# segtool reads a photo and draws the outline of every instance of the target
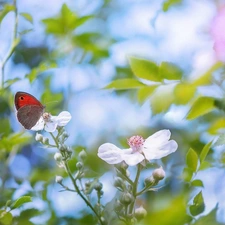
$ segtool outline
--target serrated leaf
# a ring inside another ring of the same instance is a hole
[[[0,24],[1,22],[8,13],[12,11],[15,11],[15,6],[14,5],[6,4],[5,3],[4,7],[0,12]]]
[[[214,100],[214,98],[208,97],[199,97],[193,104],[186,118],[190,120],[194,119],[203,115],[215,109]]]
[[[198,215],[204,211],[205,207],[204,200],[202,195],[202,191],[200,191],[194,198],[193,202],[193,206],[192,204],[189,209],[190,209],[190,213],[194,216]]]
[[[30,202],[32,202],[32,198],[29,196],[23,196],[19,198],[15,201],[11,207],[11,211],[12,210],[19,207],[24,204]]]
[[[178,83],[174,89],[175,99],[175,103],[178,104],[186,104],[193,98],[195,94],[197,89],[196,86],[192,85],[188,83],[179,83],[179,85]]]
[[[174,90],[172,85],[164,85],[157,88],[151,97],[151,107],[153,114],[156,114],[167,111],[174,102]]]
[[[189,168],[194,172],[196,172],[198,164],[198,156],[196,152],[191,148],[190,148],[186,155],[186,164],[188,167]]]
[[[224,66],[225,65],[221,62],[218,62],[212,66],[209,70],[200,77],[193,82],[193,84],[197,86],[208,85],[212,84],[213,73]]]
[[[198,180],[193,180],[191,183],[192,186],[200,187],[204,187],[203,182],[201,180],[197,179]]]
[[[21,16],[25,19],[32,24],[33,24],[33,16],[32,18],[31,14],[27,13],[20,13]]]
[[[225,145],[225,134],[221,134],[215,143],[214,146],[218,146]]]
[[[183,71],[182,73],[182,71],[179,67],[172,63],[168,62],[162,62],[159,67],[159,76],[165,79],[170,80],[177,80],[181,79]]]
[[[0,224],[3,225],[11,225],[12,223],[13,216],[12,215],[10,212],[6,212],[5,210],[0,210]]]
[[[159,85],[151,85],[153,86],[149,86],[141,87],[138,91],[138,99],[139,103],[142,103],[148,99],[152,94],[158,86]]]
[[[208,154],[209,151],[212,144],[212,141],[210,142],[209,143],[205,145],[200,154],[200,158],[199,156],[200,160],[200,163],[202,163],[205,159]]]
[[[218,134],[218,130],[223,129],[225,129],[225,118],[220,118],[218,119],[214,122],[210,124],[210,126],[208,130],[209,133],[213,135]]]
[[[159,82],[162,81],[162,77],[159,76],[159,69],[156,63],[143,59],[132,57],[130,57],[129,60],[130,65],[133,72],[138,78],[146,79],[147,80]]]
[[[110,83],[110,84],[105,87],[105,89],[113,89],[120,90],[135,89],[140,88],[145,86],[145,85],[137,80],[133,79],[117,79],[119,80],[115,80]]]

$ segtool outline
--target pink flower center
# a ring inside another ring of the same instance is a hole
[[[51,120],[51,114],[46,112],[45,113],[44,112],[42,116],[45,122],[50,122]]]
[[[142,148],[144,144],[145,141],[144,138],[138,135],[130,137],[127,141],[130,147],[133,151],[133,152],[137,152],[137,151],[141,153],[142,153]]]

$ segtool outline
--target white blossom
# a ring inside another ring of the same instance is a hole
[[[131,147],[127,149],[121,149],[114,145],[110,143],[106,143],[100,146],[98,150],[98,156],[103,160],[110,164],[117,164],[123,161],[125,161],[128,165],[132,166],[136,165],[141,162],[145,159],[149,161],[155,159],[159,159],[168,155],[176,151],[178,146],[175,140],[169,140],[172,133],[168,130],[161,130],[152,135],[145,140],[140,136],[134,136],[128,139],[128,143]]]
[[[63,111],[57,116],[53,116],[49,113],[44,113],[34,127],[33,127],[30,129],[36,131],[45,129],[48,132],[54,132],[56,130],[57,126],[63,126],[67,125],[67,124],[71,119],[71,114],[67,111]]]

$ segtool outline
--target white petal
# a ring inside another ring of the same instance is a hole
[[[167,142],[170,138],[171,134],[170,130],[161,130],[157,132],[152,135],[145,140],[145,147],[160,146],[164,143],[168,143]]]
[[[140,153],[138,152],[132,153],[132,149],[128,149],[126,150],[122,150],[122,155],[121,155],[123,160],[130,166],[132,166],[136,165],[142,161],[144,160],[144,156]]]
[[[121,152],[123,151],[114,145],[110,143],[106,143],[102,145],[101,145],[98,150],[98,157],[99,157],[103,160],[110,164],[116,164],[122,162],[123,160],[121,156]]]
[[[44,127],[47,132],[54,132],[56,130],[57,126],[57,122],[49,121],[51,122],[46,122],[45,127]]]
[[[144,147],[143,151],[147,160],[159,159],[168,155],[176,151],[178,147],[178,146],[176,142],[177,141],[171,140],[164,143],[162,143],[161,146],[153,147],[155,146],[149,147],[151,146],[145,147],[147,148]]]
[[[58,126],[65,126],[71,119],[72,118],[70,113],[68,111],[64,111],[60,113],[57,117]]]
[[[38,121],[35,126],[31,128],[31,130],[36,131],[43,130],[44,128],[44,123],[45,125],[43,118],[41,117]]]

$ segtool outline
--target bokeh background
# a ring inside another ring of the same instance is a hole
[[[17,120],[13,97],[17,91],[24,91],[32,94],[46,106],[46,110],[54,115],[66,109],[72,114],[72,121],[65,127],[69,135],[67,142],[74,151],[70,164],[74,171],[78,152],[84,148],[88,154],[88,168],[92,175],[99,178],[104,184],[104,203],[108,203],[116,192],[112,180],[113,176],[112,168],[97,158],[97,149],[103,142],[110,142],[127,148],[126,139],[133,135],[139,134],[146,138],[156,131],[162,129],[171,129],[172,138],[178,142],[179,147],[177,152],[157,162],[166,172],[166,179],[160,184],[164,186],[157,192],[149,192],[140,202],[147,208],[148,214],[142,224],[164,225],[171,224],[206,224],[225,224],[224,159],[224,145],[211,147],[205,164],[196,173],[195,179],[201,180],[202,183],[194,184],[185,177],[183,170],[187,167],[186,158],[187,151],[192,147],[199,156],[203,146],[211,141],[215,142],[225,126],[223,101],[224,95],[224,63],[219,61],[224,59],[215,47],[215,19],[225,4],[225,1],[201,0],[159,0],[155,1],[143,0],[97,0],[93,1],[83,0],[54,0],[44,1],[16,0],[18,21],[15,22],[15,9],[11,7],[15,2],[0,0],[0,58],[3,63],[7,55],[9,58],[5,65],[1,64],[0,115],[1,122],[0,131],[0,205],[2,210],[8,200],[14,200],[24,195],[31,195],[34,200],[12,211],[14,224],[95,224],[90,211],[76,194],[68,192],[60,192],[61,188],[55,181],[55,175],[67,176],[56,164],[53,157],[56,149],[44,148],[35,141],[35,132],[24,130]],[[144,59],[159,65],[163,62],[170,62],[178,76],[160,84],[137,77],[131,59]],[[203,211],[190,219],[189,207],[193,202],[193,197],[202,190],[205,206]],[[130,80],[140,80],[145,86],[157,84],[157,88],[148,89],[147,93],[140,90],[140,86],[129,84]],[[118,79],[128,79],[126,84],[112,82]],[[151,173],[151,168],[143,175],[143,179]],[[221,29],[221,40],[225,29]],[[220,135],[222,144],[224,144],[224,138]],[[65,179],[66,184],[71,185],[69,180]],[[11,48],[14,42],[16,48]],[[44,131],[42,135],[49,136]]]

